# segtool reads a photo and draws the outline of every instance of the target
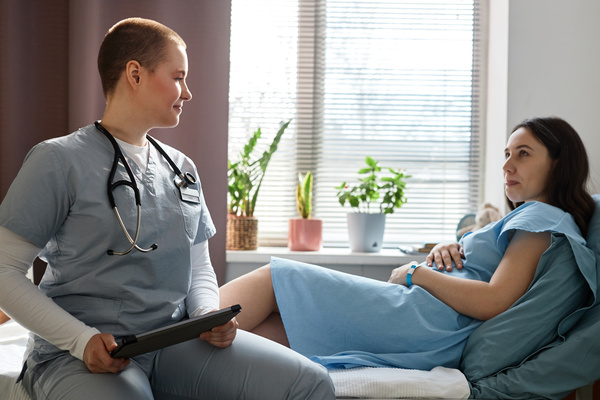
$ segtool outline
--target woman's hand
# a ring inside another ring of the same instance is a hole
[[[458,243],[439,243],[429,253],[426,258],[426,262],[427,266],[432,267],[434,261],[439,270],[451,271],[453,267],[452,262],[453,260],[457,269],[462,269],[463,266],[462,261],[464,258],[464,252],[462,246]]]
[[[124,369],[129,364],[130,360],[122,358],[112,358],[109,352],[118,346],[113,335],[104,333],[100,333],[93,336],[88,342],[84,351],[83,360],[90,372],[95,373],[116,373]]]
[[[391,283],[407,286],[407,274],[410,269],[412,265],[418,265],[417,261],[413,261],[409,263],[401,266],[393,270],[389,279],[388,282]]]
[[[216,327],[210,330],[211,331],[204,332],[200,335],[200,339],[205,341],[216,347],[225,348],[231,345],[231,344],[235,338],[239,324],[235,318],[232,318],[231,320],[224,324]]]

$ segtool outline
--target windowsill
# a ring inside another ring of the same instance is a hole
[[[421,253],[407,254],[397,249],[383,249],[378,253],[359,253],[353,252],[348,248],[323,248],[318,251],[291,251],[286,247],[260,247],[256,250],[238,251],[229,249],[226,253],[226,259],[227,263],[269,263],[271,256],[284,258],[312,264],[349,265],[401,265],[413,261],[422,262],[425,258],[427,254]]]

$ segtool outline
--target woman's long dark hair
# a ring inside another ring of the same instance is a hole
[[[584,236],[587,234],[587,227],[595,208],[595,202],[588,191],[587,186],[589,175],[589,159],[584,145],[579,135],[570,124],[560,118],[550,117],[548,118],[534,118],[525,120],[516,126],[512,131],[513,132],[520,128],[526,128],[539,140],[544,144],[548,151],[550,158],[555,161],[549,176],[551,177],[548,181],[545,194],[548,204],[558,207],[572,215]],[[507,198],[508,204],[511,210],[524,203],[513,203]]]

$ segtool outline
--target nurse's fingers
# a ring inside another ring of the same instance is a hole
[[[216,347],[222,348],[227,347],[232,343],[235,338],[239,325],[236,319],[235,318],[222,325],[218,326],[214,328],[209,331],[205,332],[200,335],[200,339],[206,341],[212,345]]]
[[[112,335],[104,333],[93,335],[88,342],[84,351],[83,360],[87,368],[93,373],[116,373],[122,370],[130,363],[129,359],[117,358],[112,358],[110,355],[110,351],[117,347],[116,341]]]

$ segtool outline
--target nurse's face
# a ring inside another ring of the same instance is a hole
[[[143,94],[144,107],[147,113],[147,117],[152,121],[154,127],[172,127],[178,125],[183,103],[186,101],[191,100],[192,96],[187,86],[186,81],[188,69],[188,61],[186,52],[184,48],[174,43],[170,43],[167,50],[167,56],[166,60],[159,64],[153,72],[147,71],[147,79]]]
[[[526,128],[521,127],[510,135],[505,152],[505,162],[503,166],[505,189],[506,196],[514,203],[533,201],[546,201],[545,191],[552,169],[553,161],[550,157],[547,149],[544,144],[540,141]]]

